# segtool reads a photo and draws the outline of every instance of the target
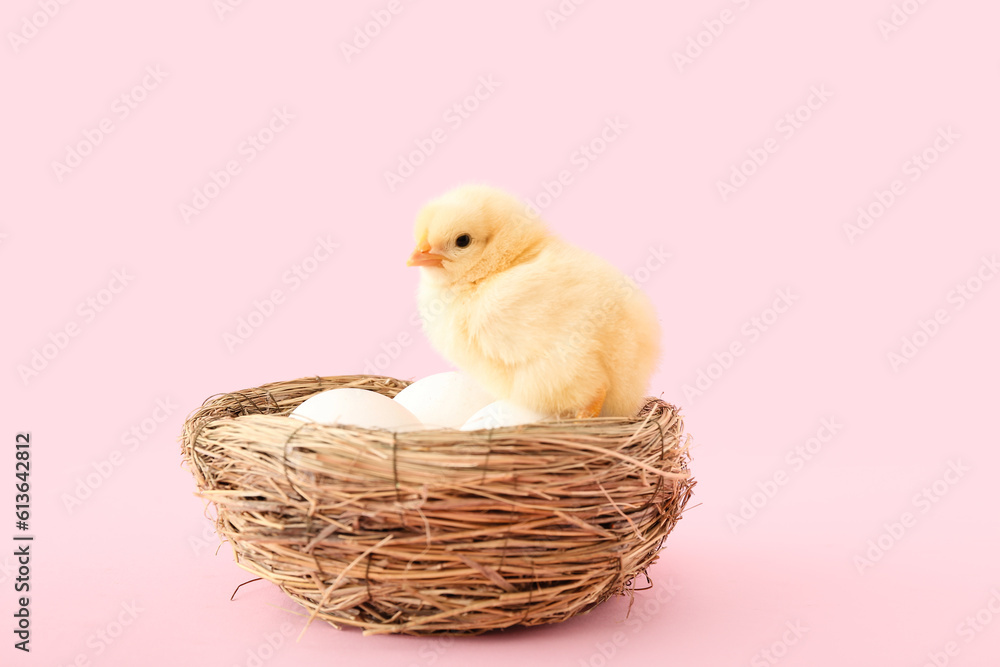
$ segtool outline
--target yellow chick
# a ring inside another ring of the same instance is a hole
[[[642,405],[648,383],[658,361],[660,329],[652,303],[633,282],[606,261],[553,235],[542,221],[513,196],[488,186],[468,185],[454,189],[427,204],[417,216],[414,232],[417,245],[407,263],[422,268],[417,301],[426,332],[434,348],[495,396],[544,414],[562,417],[634,416]]]

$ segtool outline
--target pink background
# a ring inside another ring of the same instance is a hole
[[[14,548],[0,547],[1,663],[54,665],[309,665],[771,665],[995,665],[1000,651],[1000,531],[997,509],[1000,284],[987,263],[1000,252],[997,197],[999,6],[994,2],[901,2],[892,32],[893,2],[585,2],[552,26],[559,2],[401,2],[391,20],[349,63],[340,47],[390,2],[242,2],[221,16],[211,0],[161,3],[14,0],[3,5],[0,269],[4,307],[2,539],[13,545],[13,441],[17,431],[31,432],[32,654],[13,650]],[[560,625],[456,640],[367,636],[314,623],[299,642],[301,611],[269,583],[248,584],[230,603],[233,588],[248,578],[213,535],[176,442],[185,416],[211,394],[312,374],[382,373],[412,379],[447,368],[412,322],[417,273],[405,266],[414,215],[422,202],[463,181],[486,181],[537,201],[563,170],[566,184],[542,214],[561,235],[608,258],[641,281],[663,317],[665,355],[650,392],[682,406],[693,444],[696,495],[626,621],[626,598]],[[239,170],[201,212],[185,221],[180,209],[232,160]],[[438,129],[443,141],[395,188],[383,176]],[[112,130],[61,181],[52,165],[103,124]],[[294,116],[255,154],[243,142],[268,127],[276,107]],[[580,157],[610,119],[625,125],[595,160]],[[858,236],[844,231],[862,206],[879,213],[879,197],[890,205]],[[481,76],[494,81],[464,118],[449,109],[476,91]],[[741,168],[750,175],[724,200],[717,184],[754,157]],[[239,345],[225,341],[248,316],[259,325]],[[277,290],[280,301],[265,319],[250,313]],[[36,351],[50,355],[38,373],[22,377]],[[901,365],[905,337],[920,347]],[[770,311],[781,290],[793,305]],[[338,248],[317,252],[319,236]]]

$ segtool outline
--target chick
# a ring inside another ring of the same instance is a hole
[[[658,361],[660,329],[652,303],[633,282],[606,261],[557,237],[515,197],[488,186],[462,185],[427,204],[417,215],[414,233],[417,244],[407,265],[422,267],[417,300],[426,332],[434,348],[495,396],[543,413],[561,417],[634,416],[642,405],[648,383]]]

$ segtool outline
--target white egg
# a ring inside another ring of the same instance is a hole
[[[459,428],[465,424],[472,415],[495,400],[495,399],[467,375],[457,372],[444,372],[428,376],[414,382],[398,393],[394,400],[418,417],[422,423],[445,428]]]
[[[500,400],[486,406],[477,412],[462,426],[460,430],[473,430],[488,429],[532,423],[551,419],[551,417],[535,411],[504,400]]]
[[[295,408],[289,416],[303,421],[330,424],[357,426],[365,428],[393,430],[411,430],[421,428],[420,420],[403,406],[388,397],[373,391],[356,388],[336,388],[313,395]]]

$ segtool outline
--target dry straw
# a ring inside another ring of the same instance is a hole
[[[311,394],[337,387],[361,387],[392,397],[409,383],[378,376],[309,377],[212,397],[185,421],[182,446],[202,497],[217,506],[217,531],[232,544],[239,566],[274,583],[316,617],[335,625],[363,628],[366,634],[475,633],[512,626],[558,622],[586,611],[615,594],[631,594],[639,574],[645,574],[688,501],[692,488],[682,421],[675,406],[650,398],[637,417],[561,421],[469,432],[434,430],[402,433],[307,423],[285,416]]]

